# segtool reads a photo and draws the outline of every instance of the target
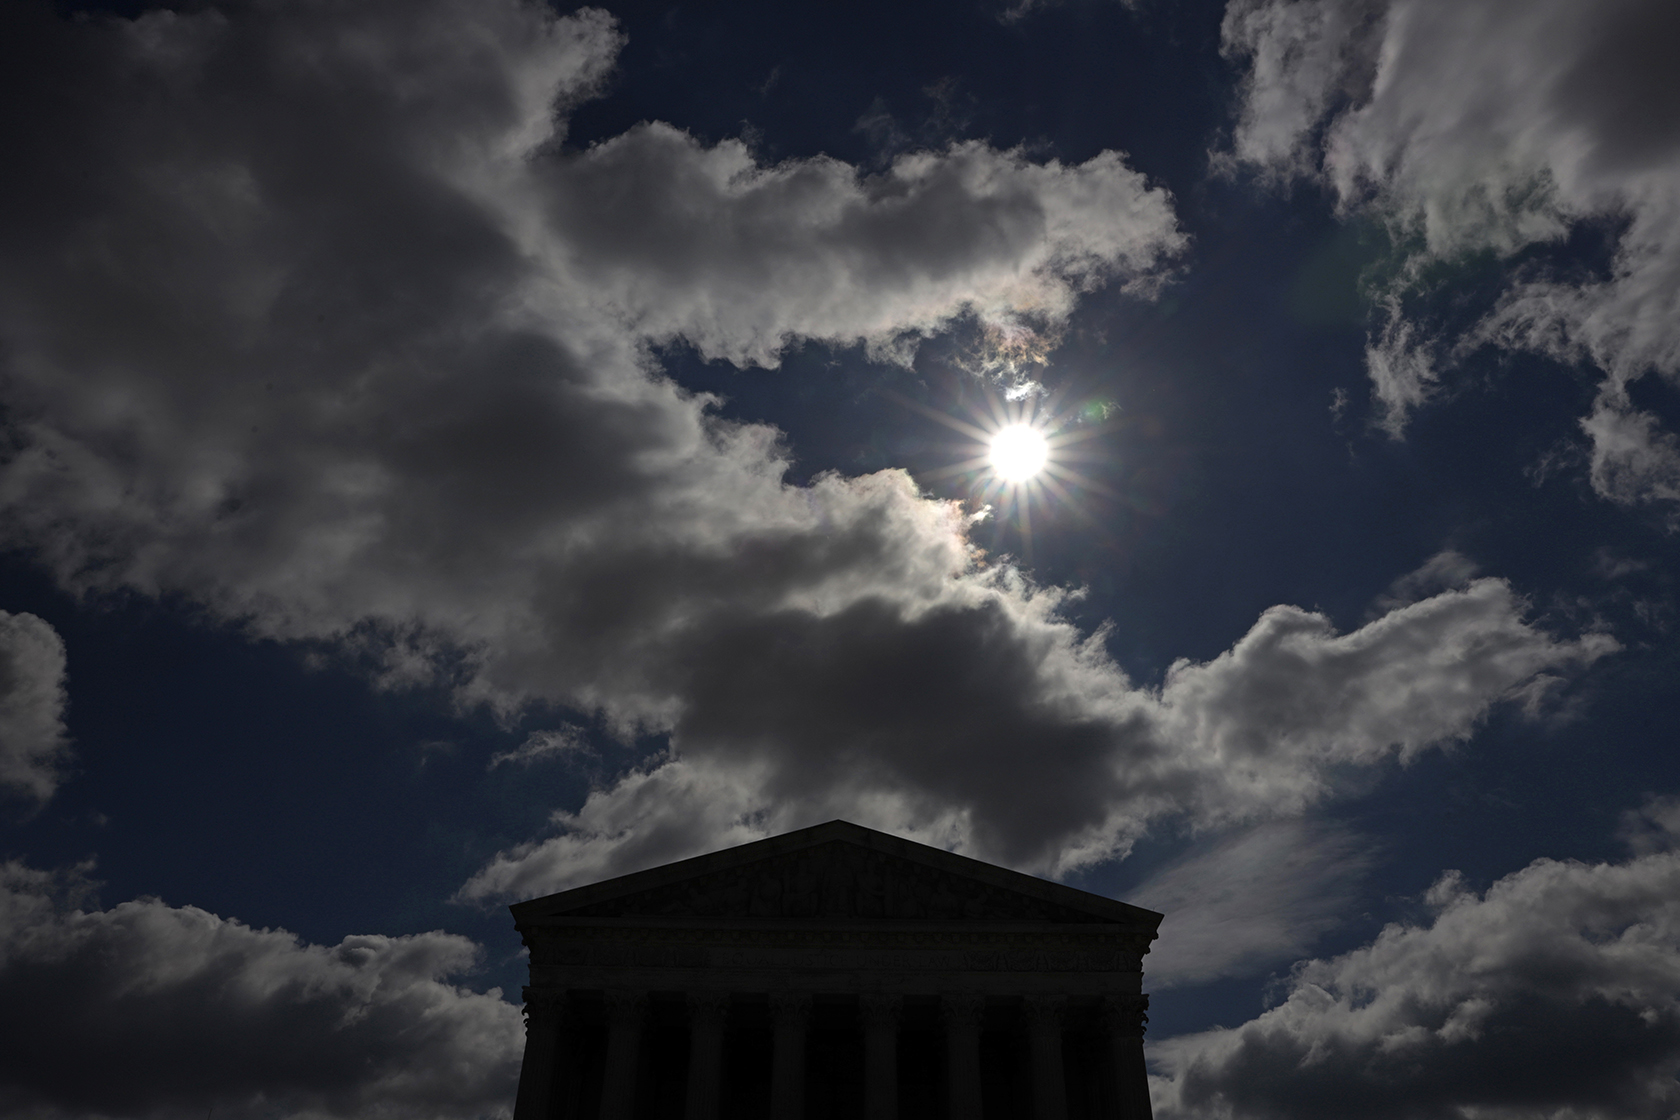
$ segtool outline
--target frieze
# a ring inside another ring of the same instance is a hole
[[[791,948],[716,947],[705,951],[681,947],[598,944],[572,947],[544,958],[537,966],[544,969],[589,968],[765,969],[820,968],[843,970],[1012,972],[1109,972],[1138,971],[1138,956],[1119,952],[1015,951],[923,950],[841,949],[824,953]]]
[[[1072,931],[996,934],[953,931],[838,930],[792,930],[784,928],[689,930],[599,927],[547,929],[532,947],[532,967],[542,971],[584,968],[735,969],[805,969],[1012,972],[1135,972],[1140,969],[1145,942],[1123,934]]]
[[[525,930],[525,943],[535,952],[548,954],[561,946],[595,943],[622,944],[633,943],[664,945],[702,943],[709,945],[750,944],[756,945],[897,947],[992,946],[1000,948],[1042,947],[1111,948],[1140,953],[1149,945],[1149,936],[1106,928],[1034,930],[928,929],[867,928],[863,929],[806,928],[782,926],[700,926],[690,927],[609,925],[605,926],[547,926]]]
[[[1094,972],[1105,971],[1135,971],[1140,967],[1136,957],[1117,953],[1063,953],[1014,951],[1004,952],[968,954],[965,969],[971,971],[1047,972],[1062,971]]]

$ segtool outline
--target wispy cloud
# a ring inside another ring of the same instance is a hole
[[[1298,821],[1268,823],[1230,836],[1162,870],[1127,896],[1127,901],[1166,913],[1159,941],[1145,960],[1150,986],[1157,990],[1229,976],[1251,975],[1300,958],[1321,935],[1335,928],[1352,914],[1361,880],[1374,861],[1373,845],[1347,829]]]
[[[64,718],[66,657],[63,641],[49,623],[32,614],[13,614],[0,609],[0,789],[40,803],[51,797],[61,780],[70,753]]]
[[[588,744],[581,729],[570,724],[556,729],[531,732],[520,745],[507,751],[493,754],[488,765],[489,770],[508,763],[527,765],[543,760],[587,750]]]
[[[1580,426],[1592,446],[1590,479],[1601,496],[1629,505],[1655,502],[1672,520],[1680,495],[1680,444],[1657,416],[1637,406],[1627,386],[1650,371],[1680,381],[1680,173],[1680,92],[1665,45],[1680,35],[1680,17],[1672,4],[1647,0],[1500,0],[1454,5],[1392,0],[1232,0],[1223,23],[1224,51],[1243,69],[1237,128],[1215,162],[1280,182],[1313,177],[1334,192],[1344,211],[1375,214],[1406,248],[1393,285],[1382,296],[1385,321],[1367,353],[1383,426],[1400,435],[1409,414],[1435,396],[1447,368],[1481,345],[1530,349],[1568,363],[1591,360],[1603,374],[1599,398]],[[1413,314],[1424,271],[1452,262],[1480,252],[1511,263],[1518,252],[1552,244],[1593,223],[1618,229],[1606,270],[1583,273],[1578,261],[1549,263],[1532,252],[1521,270],[1507,271],[1505,292],[1479,322],[1448,331]]]

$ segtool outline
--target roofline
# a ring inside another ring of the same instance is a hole
[[[754,860],[799,851],[833,841],[843,841],[927,865],[943,871],[983,881],[1036,898],[1154,933],[1163,919],[1163,914],[838,819],[514,904],[509,907],[517,927],[541,922],[552,908],[575,909],[736,866]]]

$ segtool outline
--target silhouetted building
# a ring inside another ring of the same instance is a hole
[[[1141,993],[1141,964],[1163,915],[843,822],[833,822],[518,904],[510,908],[530,954],[526,1047],[515,1118],[525,1120],[1151,1120],[1142,1045],[1147,997]]]

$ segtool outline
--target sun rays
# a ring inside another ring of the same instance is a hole
[[[1100,531],[1103,527],[1087,505],[1090,495],[1119,498],[1118,494],[1078,465],[1110,459],[1110,453],[1088,442],[1115,429],[1109,418],[1114,406],[1102,403],[1068,404],[1065,390],[1004,394],[987,384],[978,399],[960,406],[960,415],[899,397],[900,402],[964,437],[950,446],[958,461],[920,476],[930,484],[954,479],[967,485],[976,521],[991,520],[998,530],[994,544],[1001,544],[1001,529],[1012,526],[1019,534],[1023,561],[1033,560],[1033,519],[1066,510]]]

